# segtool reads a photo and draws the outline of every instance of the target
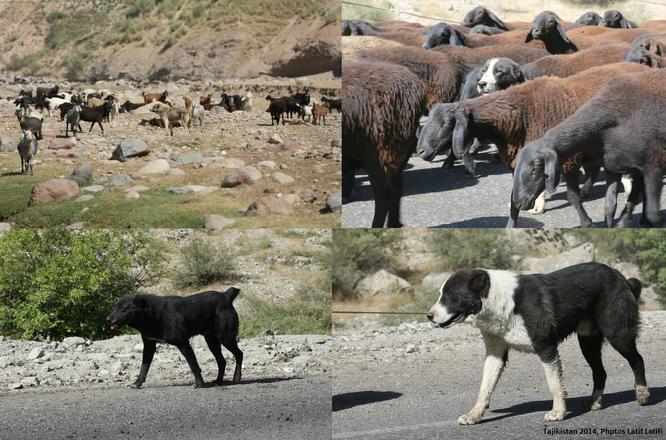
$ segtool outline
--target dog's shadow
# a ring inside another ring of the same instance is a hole
[[[286,381],[297,380],[304,379],[301,377],[275,377],[271,378],[249,379],[243,379],[237,384],[236,384],[229,380],[224,380],[222,385],[219,385],[213,382],[206,382],[202,388],[224,388],[229,386],[233,387],[234,386],[256,384],[268,384]],[[176,382],[178,383],[156,384],[141,388],[141,389],[154,388],[188,387],[192,387],[192,382]]]
[[[332,396],[332,411],[338,411],[351,408],[356,406],[385,401],[395,399],[401,397],[402,393],[387,391],[361,391],[359,392],[355,392],[339,394]]]
[[[503,413],[503,415],[485,419],[481,422],[488,422],[497,421],[504,418],[538,412],[549,412],[552,408],[552,400],[542,400],[522,403],[505,408],[497,409],[491,409],[491,413]],[[591,396],[581,396],[566,399],[567,407],[567,413],[564,420],[570,419],[586,413],[590,411]],[[612,406],[634,402],[635,400],[635,394],[634,390],[620,391],[622,392],[608,393],[603,394],[603,407],[601,411]],[[666,400],[666,387],[659,387],[655,388],[650,388],[650,400],[646,406],[650,406],[658,404]]]

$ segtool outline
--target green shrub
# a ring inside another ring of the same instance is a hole
[[[44,51],[39,51],[23,55],[14,54],[10,59],[9,63],[7,63],[6,68],[9,71],[19,71],[28,67],[33,67],[39,64],[42,58],[45,56]]]
[[[156,4],[154,0],[130,0],[125,13],[126,17],[136,17],[147,14],[152,11]]]
[[[84,55],[79,52],[75,52],[68,56],[64,60],[64,65],[66,69],[66,76],[67,80],[72,81],[83,78],[83,73],[85,66],[86,61]]]
[[[47,338],[59,339],[75,335],[90,338],[102,338],[112,335],[105,319],[113,308],[117,299],[124,294],[137,291],[151,275],[158,275],[163,256],[152,245],[152,240],[141,231],[123,233],[109,230],[90,230],[79,232],[63,229],[14,229],[5,233],[0,239],[0,334],[26,339]]]
[[[437,269],[446,271],[474,267],[482,267],[496,269],[515,269],[515,263],[511,256],[517,253],[510,244],[503,229],[486,229],[480,234],[479,230],[469,229],[454,229],[452,230],[435,230],[430,232],[429,245],[431,252],[437,256],[438,260],[435,265]]]
[[[193,287],[204,286],[217,281],[231,280],[237,277],[234,271],[233,257],[229,251],[224,247],[219,245],[215,245],[207,241],[196,239],[184,247],[181,251],[181,264],[176,270],[174,276],[174,280],[179,287]]]

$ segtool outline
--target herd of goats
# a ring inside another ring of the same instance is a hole
[[[174,105],[167,91],[160,93],[142,93],[143,102],[133,102],[127,99],[121,104],[113,93],[92,90],[64,92],[56,85],[52,87],[39,87],[20,91],[18,97],[8,99],[13,101],[16,108],[16,113],[22,133],[17,146],[21,161],[21,174],[33,173],[32,160],[38,152],[38,140],[42,140],[42,129],[45,111],[50,118],[54,113],[59,114],[60,122],[65,122],[65,137],[82,131],[81,122],[91,122],[89,133],[97,123],[104,134],[103,122],[111,122],[121,113],[129,113],[141,107],[152,104],[150,111],[157,115],[151,119],[143,119],[140,124],[162,127],[173,137],[173,127],[182,127],[189,130],[193,122],[203,125],[204,113],[217,106],[222,107],[228,112],[252,110],[252,93],[248,92],[243,95],[229,95],[223,92],[219,103],[212,102],[212,95],[201,96],[197,104],[190,96],[183,96],[184,106]],[[285,124],[285,116],[291,118],[297,115],[304,123],[307,117],[312,125],[325,124],[326,115],[334,109],[341,113],[341,100],[322,96],[321,103],[311,102],[310,90],[306,88],[302,91],[276,98],[269,95],[265,98],[270,102],[267,111],[271,116],[271,125],[280,123]]]
[[[606,226],[630,226],[634,207],[643,201],[642,226],[662,226],[664,221],[660,213],[663,171],[666,167],[666,68],[666,20],[654,20],[635,24],[618,11],[588,12],[572,23],[561,19],[555,12],[543,11],[530,22],[505,22],[480,5],[467,13],[461,25],[443,22],[430,26],[400,21],[370,22],[349,19],[342,23],[343,45],[343,198],[348,201],[354,190],[356,173],[361,167],[367,171],[374,195],[374,215],[371,227],[400,227],[400,201],[402,193],[402,172],[413,153],[430,162],[438,155],[446,156],[443,166],[451,166],[459,158],[469,174],[475,175],[474,153],[493,143],[502,162],[514,173],[508,227],[516,227],[520,210],[544,211],[545,192],[554,193],[561,178],[566,183],[568,201],[577,213],[583,228],[593,224],[580,201],[590,190],[603,166],[606,178],[605,219]],[[622,184],[628,199],[619,219],[615,219],[617,196]],[[581,168],[586,179],[581,191],[578,184]]]

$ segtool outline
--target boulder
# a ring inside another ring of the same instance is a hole
[[[121,174],[121,175],[114,176],[108,179],[106,183],[107,185],[114,186],[126,185],[134,181],[130,176],[125,174]]]
[[[181,165],[195,164],[199,164],[205,161],[205,157],[200,153],[197,152],[193,153],[184,154],[172,159],[172,160]]]
[[[183,170],[178,168],[171,168],[167,173],[168,176],[174,177],[185,176],[186,174],[187,173]]]
[[[526,272],[546,273],[558,270],[575,264],[587,262],[595,261],[595,246],[591,243],[586,243],[565,252],[541,258],[535,257],[526,257],[520,262]]]
[[[64,338],[62,342],[64,346],[74,347],[85,344],[85,339],[81,337],[77,337],[76,336],[72,337],[68,337]]]
[[[148,155],[150,152],[145,142],[139,139],[130,138],[122,140],[122,141],[112,154],[111,159],[123,162],[132,157],[140,157]]]
[[[406,295],[410,296],[414,296],[414,289],[406,280],[386,271],[382,269],[362,279],[357,285],[355,289],[359,295],[364,296]]]
[[[280,184],[290,184],[295,182],[294,178],[286,174],[279,172],[277,172],[272,175],[273,180]]]
[[[262,167],[268,168],[269,169],[273,169],[277,166],[275,162],[271,160],[264,160],[266,161],[261,161],[257,163],[257,166]]]
[[[149,162],[140,169],[137,173],[140,176],[152,175],[157,174],[164,174],[168,172],[170,168],[169,162],[165,159],[156,159]]]
[[[204,228],[209,230],[222,229],[233,224],[235,220],[227,218],[221,215],[214,214],[210,214],[205,217],[204,222]]]
[[[75,199],[75,202],[86,202],[94,199],[95,197],[91,194],[84,194]]]
[[[38,184],[33,187],[30,198],[30,203],[39,203],[57,200],[65,200],[70,199],[80,192],[78,184],[74,181],[67,179],[56,178]]]
[[[277,133],[273,133],[268,140],[268,143],[275,144],[282,144],[284,141],[281,136]]]
[[[51,150],[70,149],[76,146],[76,138],[53,138],[49,143],[47,148]]]
[[[93,174],[93,167],[91,163],[86,162],[78,165],[75,168],[67,177],[67,179],[72,180],[76,182],[81,186],[87,184],[91,181]]]
[[[293,206],[295,202],[294,198],[285,196],[281,197],[274,196],[265,196],[258,199],[249,206],[246,212],[247,215],[258,215],[281,214],[291,214],[293,211]],[[292,195],[296,198],[298,196]]]
[[[229,188],[235,187],[243,184],[250,185],[259,180],[262,176],[261,172],[255,168],[251,166],[245,166],[235,170],[229,174],[225,176],[222,183],[222,187]]]
[[[36,359],[41,357],[44,355],[44,351],[42,347],[37,347],[30,351],[30,352],[27,357],[28,360],[36,360]]]
[[[92,186],[88,186],[81,188],[81,190],[87,192],[96,193],[100,192],[104,190],[104,186],[100,185],[90,185]]]
[[[13,152],[17,151],[17,142],[4,138],[0,138],[0,152]]]
[[[448,278],[451,274],[448,272],[443,272],[439,273],[431,273],[422,278],[421,287],[424,292],[429,293],[433,293],[439,291],[443,284]]]
[[[140,194],[138,192],[134,191],[128,191],[126,194],[125,198],[129,200],[136,199],[140,198]]]

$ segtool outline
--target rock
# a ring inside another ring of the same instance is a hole
[[[173,168],[168,171],[167,175],[172,177],[185,176],[186,174],[186,172],[184,170],[177,168]]]
[[[124,189],[124,191],[128,193],[131,192],[135,192],[139,193],[142,192],[147,191],[151,188],[145,186],[139,185],[137,186],[135,186]]]
[[[295,182],[294,178],[290,176],[280,172],[275,172],[272,177],[277,183],[282,184],[290,184]]]
[[[49,143],[47,148],[51,150],[70,149],[76,146],[76,138],[53,138]]]
[[[248,185],[252,184],[258,180],[263,176],[260,171],[254,167],[250,166],[244,166],[236,170],[225,176],[222,183],[222,187],[229,188],[235,187],[244,184]]]
[[[204,222],[204,229],[222,229],[233,224],[235,220],[227,218],[223,216],[215,214],[210,214],[205,217]]]
[[[329,213],[341,212],[342,200],[341,196],[341,192],[337,192],[332,194],[327,197],[326,204],[322,211]]]
[[[298,149],[302,146],[299,142],[295,142],[291,141],[293,142],[287,142],[280,144],[280,150],[283,151],[293,151]]]
[[[94,199],[95,198],[94,195],[90,194],[86,194],[82,195],[76,199],[75,198],[75,202],[86,202]]]
[[[88,186],[81,188],[81,191],[87,192],[96,193],[103,191],[104,187],[105,186],[99,185],[90,185],[92,186]]]
[[[293,211],[294,200],[291,198],[271,196],[265,196],[258,199],[249,206],[246,212],[247,215],[257,215],[280,214],[291,214]]]
[[[184,187],[170,187],[166,188],[167,191],[176,194],[187,194],[192,193],[195,191],[190,187],[186,186]]]
[[[29,360],[36,360],[36,359],[41,357],[44,355],[44,351],[42,347],[37,347],[30,351],[27,358]]]
[[[255,181],[256,181],[262,178],[262,173],[256,168],[252,166],[246,166],[239,168],[240,169],[238,170],[247,174]]]
[[[125,198],[129,200],[141,198],[138,192],[134,191],[129,191],[128,193],[127,191]]]
[[[332,148],[342,148],[342,139],[340,138],[336,139],[332,139],[330,142],[331,149]]]
[[[17,142],[2,138],[0,138],[0,152],[15,152],[17,149]]]
[[[313,192],[309,191],[306,190],[301,193],[301,199],[307,203],[311,204],[315,202],[317,200],[317,196]]]
[[[63,345],[67,346],[74,347],[85,344],[85,339],[81,337],[67,337],[62,340]]]
[[[123,162],[127,160],[128,158],[145,156],[150,153],[145,142],[139,139],[132,138],[128,138],[121,141],[119,145],[112,154],[111,159],[116,160]]]
[[[276,163],[274,161],[268,160],[264,160],[266,161],[261,161],[257,163],[258,166],[263,167],[270,169],[274,169],[276,167]]]
[[[130,176],[125,174],[121,174],[121,175],[114,176],[107,180],[106,184],[112,186],[116,186],[125,185],[130,183],[134,181]]]
[[[198,153],[192,153],[181,155],[177,157],[172,159],[172,160],[181,165],[194,164],[198,164],[204,162],[206,158],[202,154],[197,152]]]
[[[4,222],[0,222],[0,232],[2,232],[7,231],[11,229],[11,224],[9,223]]]
[[[421,282],[422,290],[425,292],[434,293],[439,291],[443,284],[448,278],[451,274],[448,272],[443,272],[439,273],[430,273],[424,277]]]
[[[405,280],[397,276],[382,269],[362,279],[357,285],[356,290],[361,296],[396,295],[405,295],[414,296],[414,290],[410,284]]]
[[[164,159],[156,159],[149,162],[140,169],[137,173],[138,175],[143,176],[157,174],[164,174],[169,171],[170,167],[169,162]]]
[[[273,133],[268,140],[268,143],[275,144],[281,144],[284,142],[281,136],[277,133]]]
[[[227,158],[222,162],[222,166],[225,168],[230,169],[235,169],[240,168],[245,166],[245,162],[243,160],[235,158]]]
[[[93,167],[91,163],[86,162],[81,164],[77,165],[71,173],[67,177],[67,179],[72,180],[76,182],[81,186],[87,184],[91,181],[93,174]]]
[[[418,347],[414,344],[412,343],[408,343],[405,347],[404,349],[405,353],[415,353],[420,351]]]
[[[33,187],[30,198],[30,203],[38,203],[47,202],[55,200],[65,200],[70,199],[79,193],[79,187],[77,183],[71,180],[56,178],[38,184]]]
[[[529,272],[546,273],[558,270],[568,266],[580,263],[595,261],[595,246],[591,243],[585,243],[577,247],[562,253],[541,258],[535,257],[526,257],[521,262],[524,269]]]
[[[21,383],[22,387],[26,388],[27,387],[35,387],[39,386],[39,381],[37,377],[33,376],[29,376],[22,379],[20,383]]]

